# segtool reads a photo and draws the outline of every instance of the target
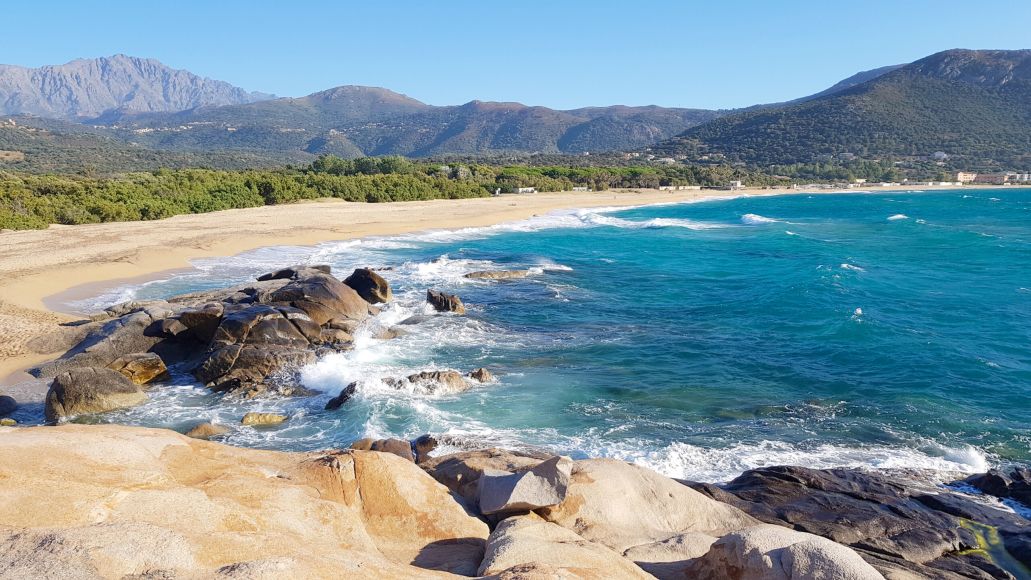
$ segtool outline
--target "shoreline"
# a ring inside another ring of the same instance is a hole
[[[0,234],[0,345],[0,386],[9,386],[32,378],[24,370],[64,351],[45,348],[47,335],[68,330],[60,324],[82,319],[82,313],[68,312],[59,302],[96,295],[104,290],[134,282],[143,282],[192,268],[191,260],[210,257],[226,257],[266,247],[289,246],[313,246],[321,243],[418,232],[492,226],[561,210],[603,207],[632,207],[683,203],[740,197],[895,192],[904,191],[959,190],[964,186],[895,186],[860,190],[787,189],[693,190],[669,191],[653,189],[544,193],[466,199],[372,204],[328,200],[176,216],[149,222],[115,222],[12,232]]]

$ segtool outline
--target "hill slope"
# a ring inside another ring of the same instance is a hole
[[[721,154],[727,159],[760,165],[809,162],[836,155],[853,154],[863,158],[922,156],[940,150],[973,165],[1022,168],[1031,161],[1031,50],[1009,51],[952,50],[938,53],[833,94],[787,106],[728,115],[690,130],[653,148],[667,155],[685,155],[689,160]]]
[[[113,110],[138,111],[179,111],[205,105],[224,105],[246,103],[267,99],[270,95],[248,92],[224,82],[203,78],[186,71],[173,69],[155,60],[117,55],[111,57],[77,60],[61,65],[46,66],[36,69],[0,64],[0,114],[31,114],[45,117],[71,120],[92,118]]]

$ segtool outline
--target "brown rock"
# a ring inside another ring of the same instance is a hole
[[[147,396],[140,388],[119,372],[106,368],[85,367],[72,369],[55,377],[46,396],[44,412],[47,422],[55,422],[71,416],[102,412],[139,405],[147,400]]]
[[[410,387],[417,392],[429,394],[450,394],[463,392],[471,386],[459,372],[450,370],[442,371],[425,371],[410,375],[402,380],[386,380],[387,384],[396,388],[403,388]]]
[[[504,471],[510,473],[522,473],[555,456],[549,454],[531,453],[497,449],[483,449],[435,457],[429,457],[420,461],[420,466],[435,479],[463,498],[472,506],[478,506],[479,479],[485,471]]]
[[[370,269],[366,268],[358,268],[349,277],[344,280],[344,283],[352,288],[364,299],[371,304],[384,303],[392,299],[392,292],[388,282],[378,274]]]
[[[221,303],[209,303],[201,306],[180,311],[177,317],[180,324],[187,328],[194,339],[206,344],[210,342],[216,330],[219,326],[226,307]]]
[[[416,458],[416,462],[420,464],[430,458],[429,454],[438,447],[438,442],[436,438],[429,434],[418,437],[415,441],[413,445],[415,449]]]
[[[392,327],[379,330],[374,336],[374,338],[382,340],[388,340],[398,338],[407,335],[407,332],[397,327]]]
[[[410,442],[398,439],[384,439],[374,440],[370,438],[365,438],[354,442],[351,446],[351,449],[366,451],[374,451],[396,455],[410,461],[415,462],[415,457],[412,450],[412,446]]]
[[[290,305],[303,311],[319,326],[335,318],[346,318],[360,321],[369,317],[369,305],[355,290],[329,275],[321,274],[293,281],[272,293],[268,302]]]
[[[481,367],[469,373],[468,376],[473,379],[481,383],[487,383],[496,380],[493,374],[485,368]]]
[[[268,426],[281,424],[287,420],[287,416],[274,413],[247,412],[241,420],[241,424],[249,426]]]
[[[257,281],[265,281],[285,279],[295,280],[321,274],[331,274],[331,267],[328,265],[300,265],[286,268],[259,276]]]
[[[108,365],[108,368],[119,372],[131,380],[134,384],[142,385],[167,376],[168,370],[160,356],[154,353],[138,353],[121,357]]]
[[[325,410],[335,410],[339,408],[353,397],[357,390],[358,382],[353,382],[348,385],[335,397],[329,400],[325,406]]]
[[[208,439],[228,433],[230,429],[223,425],[217,424],[213,424],[209,422],[205,422],[194,427],[185,433],[186,436],[196,439],[208,440]]]
[[[441,312],[451,312],[461,315],[467,313],[464,305],[459,297],[452,294],[448,294],[433,290],[427,290],[427,302],[433,306],[436,311]]]

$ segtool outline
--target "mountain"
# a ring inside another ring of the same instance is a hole
[[[950,155],[956,163],[983,167],[1024,168],[1031,162],[1031,50],[956,50],[938,53],[863,81],[841,90],[793,104],[727,115],[696,127],[651,149],[664,155],[681,155],[688,159],[718,159],[760,165],[812,162],[835,156],[856,156],[865,160],[886,157],[921,157],[940,150]]]
[[[186,71],[173,69],[155,60],[117,55],[111,57],[75,60],[66,64],[31,68],[0,64],[0,114],[29,114],[52,118],[70,120],[90,119],[115,110],[138,112],[179,111],[198,107],[249,103],[270,98],[271,95],[248,92],[225,82],[203,78]]]
[[[721,112],[695,109],[613,106],[564,111],[515,103],[473,101],[459,106],[432,106],[383,88],[343,86],[299,98],[285,98],[232,106],[204,107],[173,113],[140,113],[122,110],[114,111],[97,119],[113,130],[151,147],[173,150],[248,150],[269,154],[306,152],[311,155],[329,153],[350,157],[366,155],[403,155],[417,157],[454,154],[527,153],[578,153],[637,149],[673,136],[690,127],[717,117]]]

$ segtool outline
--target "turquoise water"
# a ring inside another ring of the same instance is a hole
[[[281,410],[293,416],[284,428],[266,432],[240,427],[229,436],[229,442],[270,448],[313,449],[344,445],[361,436],[416,436],[425,432],[446,433],[503,446],[539,445],[577,456],[615,456],[649,465],[671,476],[720,481],[753,466],[790,463],[821,467],[841,465],[976,471],[999,462],[1031,459],[1031,190],[995,189],[919,193],[803,195],[721,200],[618,211],[594,210],[554,214],[496,227],[327,244],[314,248],[270,248],[229,259],[199,261],[197,271],[100,296],[90,306],[132,297],[155,297],[242,281],[273,268],[297,262],[330,263],[341,276],[357,266],[385,267],[398,299],[381,316],[387,326],[425,311],[423,296],[430,287],[458,293],[470,308],[467,317],[431,316],[402,338],[383,342],[362,335],[354,352],[329,357],[302,371],[305,384],[327,394],[314,399],[228,404],[179,375],[175,385],[159,388],[144,407],[111,416],[115,421],[180,428],[202,418],[236,423],[244,410]],[[392,391],[378,379],[433,368],[469,369],[488,366],[501,380],[461,394],[437,397]],[[461,276],[475,269],[533,268],[530,278],[503,282],[470,281]],[[354,380],[360,381],[359,396],[339,412],[322,411],[326,399]]]

